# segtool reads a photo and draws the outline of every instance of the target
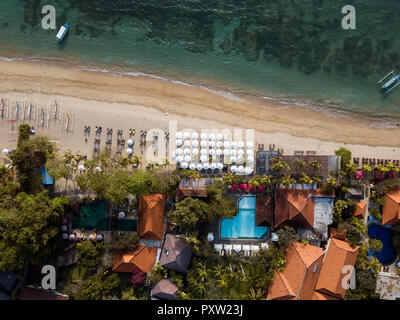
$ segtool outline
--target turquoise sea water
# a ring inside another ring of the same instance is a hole
[[[295,100],[300,106],[309,107],[308,102],[319,105],[320,110],[355,113],[381,121],[393,119],[400,121],[400,89],[387,96],[381,95],[377,83],[380,78],[394,68],[400,72],[400,41],[398,33],[400,25],[400,0],[353,0],[351,4],[356,8],[357,30],[343,30],[341,26],[342,8],[350,2],[342,0],[150,0],[142,1],[120,0],[0,0],[0,56],[9,58],[28,57],[43,60],[70,64],[76,67],[100,71],[121,72],[133,75],[147,74],[236,93],[251,93],[267,99],[282,99]],[[47,4],[54,5],[57,13],[57,29],[66,22],[71,26],[67,38],[60,45],[55,38],[57,30],[42,30],[41,25],[41,7]]]
[[[238,214],[234,218],[230,219],[223,219],[220,224],[220,238],[239,239],[259,239],[265,236],[268,231],[268,227],[260,226],[255,226],[255,220],[256,196],[243,196],[238,202]]]

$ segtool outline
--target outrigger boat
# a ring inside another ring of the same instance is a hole
[[[56,37],[58,41],[62,41],[66,34],[68,29],[68,23],[65,23],[60,29]]]
[[[400,84],[400,74],[395,74],[394,70],[393,70],[390,72],[384,77],[380,80],[378,82],[381,86],[381,88],[386,94],[390,92],[396,87]],[[391,78],[386,82],[385,82],[388,77],[390,77],[391,75]]]

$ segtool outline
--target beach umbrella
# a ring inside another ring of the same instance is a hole
[[[207,238],[207,240],[211,242],[212,241],[214,240],[214,234],[212,233],[208,233]]]
[[[254,147],[254,145],[253,141],[247,141],[246,146],[246,147],[250,149]]]
[[[98,172],[101,172],[103,170],[99,167],[97,167],[94,169]]]
[[[176,139],[182,139],[183,135],[182,132],[177,132],[176,135]]]
[[[99,234],[98,236],[97,234],[97,240],[99,241],[103,240],[103,236]]]
[[[234,162],[235,164],[237,160],[236,156],[231,156],[231,161],[232,165]]]
[[[131,139],[129,139],[127,143],[128,143],[129,146],[132,146],[134,143],[135,142]]]
[[[252,149],[247,149],[246,152],[247,156],[251,156],[254,155],[254,150]]]
[[[235,173],[236,171],[237,173],[237,167],[235,166],[231,166],[230,168],[231,172]]]
[[[183,149],[181,148],[177,148],[175,152],[176,152],[177,155],[182,155],[183,153]]]
[[[218,148],[222,148],[223,146],[223,145],[222,141],[217,141],[216,146]]]
[[[199,150],[196,148],[197,149],[192,149],[192,154],[197,156],[199,154]]]
[[[190,140],[185,140],[184,143],[185,148],[186,147],[190,147],[191,145],[191,144]]]
[[[216,164],[215,163],[211,163],[210,168],[210,169],[215,170],[216,168]]]
[[[206,133],[202,133],[200,137],[201,137],[201,140],[203,140],[207,139],[207,134]]]
[[[126,154],[127,152],[130,156],[133,152],[134,151],[130,148],[129,148],[127,149],[126,150]]]
[[[252,156],[248,156],[247,158],[247,162],[251,164],[254,163],[254,157]]]
[[[121,219],[125,218],[125,212],[121,211],[120,213],[119,211],[118,217]]]
[[[70,240],[74,240],[75,238],[75,234],[70,234],[69,237]]]
[[[245,168],[245,173],[246,175],[250,175],[253,171],[252,168],[248,167]]]
[[[199,163],[199,165],[198,163],[196,169],[200,171],[201,170],[203,169],[203,165]]]
[[[216,151],[216,155],[221,156],[223,153],[222,149],[217,149]]]
[[[216,139],[216,138],[215,134],[211,133],[209,136],[209,140],[211,140],[212,141]]]
[[[61,230],[63,231],[67,231],[68,229],[67,225],[62,225]]]
[[[180,147],[181,145],[182,147],[182,143],[183,143],[181,139],[177,139],[176,142],[176,146]]]
[[[6,148],[2,150],[3,153],[6,157],[9,153],[9,150]]]
[[[202,148],[206,148],[207,146],[207,142],[205,140],[201,140],[200,145]]]
[[[221,170],[223,169],[223,164],[222,163],[218,163],[217,166],[218,169]]]
[[[192,146],[197,148],[199,144],[198,140],[193,140],[192,142]]]
[[[219,133],[216,135],[216,139],[219,141],[223,140],[223,134]]]
[[[94,234],[90,234],[89,236],[89,240],[92,240],[92,242],[95,238]]]
[[[242,246],[240,245],[235,244],[237,245],[233,245],[233,250],[236,252],[240,252],[242,248]]]
[[[68,234],[67,233],[63,233],[62,236],[64,240],[68,239]]]
[[[197,132],[193,132],[192,135],[192,139],[194,140],[198,139],[199,136]]]
[[[231,147],[232,149],[236,149],[237,147],[237,143],[234,141],[231,142]]]
[[[200,152],[201,155],[207,155],[208,154],[207,149],[201,149]]]
[[[196,169],[196,165],[193,163],[192,162],[189,166],[190,171],[191,170],[195,170]]]
[[[5,168],[8,169],[13,167],[11,164],[7,163],[6,165],[5,163]]]
[[[226,156],[226,157],[231,155],[230,149],[224,149],[223,151],[223,155]]]
[[[242,148],[240,149],[244,148],[245,144],[243,141],[239,141],[237,145],[238,145],[238,148]]]
[[[189,148],[185,148],[184,151],[184,155],[190,155],[191,153],[190,149]]]
[[[213,156],[214,154],[215,156],[215,151],[216,153],[215,149],[209,149],[209,155]]]
[[[244,168],[241,164],[239,167],[238,165],[238,173],[243,173],[244,172]]]
[[[184,160],[182,156],[178,156],[177,158],[176,156],[176,162],[179,163],[183,161]]]
[[[215,141],[211,141],[210,140],[209,145],[210,148],[214,148],[215,146]]]
[[[183,162],[182,161],[181,166],[183,169],[187,169],[188,167],[188,163],[187,162]]]
[[[83,171],[85,170],[84,164],[83,166],[82,164],[78,166],[78,170],[82,172]]]
[[[236,156],[237,152],[236,150],[232,149],[231,152],[231,156]]]
[[[237,153],[239,156],[243,156],[244,154],[244,150],[243,149],[239,149],[237,152]]]
[[[219,252],[221,252],[223,247],[222,248],[222,244],[214,244],[214,249],[218,251]]]
[[[223,146],[224,144],[224,148],[227,148],[225,149],[230,148],[231,144],[229,141],[224,141]]]
[[[189,155],[185,155],[184,158],[185,162],[190,162],[191,160],[191,156]]]
[[[190,132],[184,132],[183,134],[183,138],[186,140],[190,139],[191,135]]]
[[[205,162],[203,165],[203,169],[206,170],[210,169],[209,168],[209,166],[208,162]]]
[[[242,155],[239,155],[237,158],[237,162],[239,163],[243,163],[244,161],[244,159]]]

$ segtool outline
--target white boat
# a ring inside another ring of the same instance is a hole
[[[390,72],[384,77],[380,80],[377,83],[381,85],[381,89],[386,93],[388,93],[390,92],[400,84],[400,74],[396,74],[393,69],[393,71]],[[390,79],[386,82],[385,82],[388,77],[390,77]]]
[[[65,23],[60,29],[56,37],[58,41],[62,41],[66,34],[68,29],[68,23]]]

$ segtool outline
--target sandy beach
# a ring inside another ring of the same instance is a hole
[[[277,148],[282,148],[285,154],[291,154],[296,150],[314,150],[319,154],[331,154],[342,145],[350,149],[355,157],[362,157],[392,159],[400,159],[400,128],[373,128],[367,120],[341,119],[330,117],[322,113],[295,106],[285,105],[273,100],[262,101],[253,97],[243,97],[234,99],[203,89],[146,77],[129,77],[111,74],[68,69],[54,65],[50,66],[40,62],[0,61],[0,98],[9,99],[14,105],[17,100],[21,106],[23,101],[35,103],[45,110],[51,99],[62,102],[64,115],[74,119],[72,128],[67,132],[59,119],[55,121],[52,116],[43,128],[34,121],[20,120],[14,124],[5,118],[0,121],[0,149],[15,147],[17,137],[16,133],[18,123],[29,123],[36,128],[36,133],[46,135],[55,142],[60,150],[79,151],[84,154],[91,155],[93,148],[95,126],[100,125],[104,128],[100,146],[105,147],[105,128],[114,128],[113,147],[116,148],[116,129],[124,129],[124,138],[128,140],[128,129],[136,128],[135,148],[139,146],[139,131],[157,128],[168,130],[169,120],[177,120],[178,129],[191,128],[196,130],[205,129],[242,128],[255,130],[255,143],[275,144]],[[91,134],[86,143],[83,129],[85,125],[91,126]]]

